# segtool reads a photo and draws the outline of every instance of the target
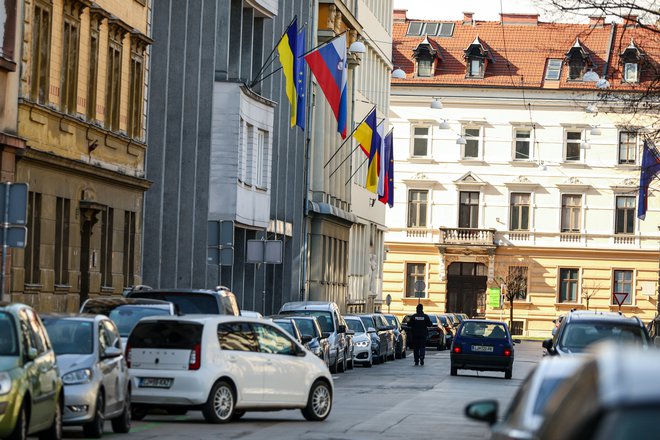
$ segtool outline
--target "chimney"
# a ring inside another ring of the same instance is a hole
[[[501,13],[501,23],[507,25],[529,25],[534,26],[538,25],[539,14],[530,14],[508,13]]]
[[[638,20],[638,16],[636,15],[626,15],[622,17],[623,21],[624,27],[635,27],[637,24]]]
[[[464,16],[463,21],[463,25],[474,25],[474,22],[473,18],[474,12],[463,12]]]
[[[407,10],[405,9],[394,9],[393,12],[393,21],[396,22],[405,22],[407,18]]]
[[[600,28],[604,26],[605,20],[605,16],[599,16],[593,15],[595,16],[589,16],[589,23],[591,27],[598,27]]]

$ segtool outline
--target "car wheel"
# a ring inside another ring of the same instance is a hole
[[[245,415],[246,411],[242,410],[235,410],[232,416],[232,421],[237,421],[239,420]]]
[[[143,406],[133,405],[132,404],[131,411],[131,419],[134,420],[139,421],[143,420],[146,416],[148,412],[148,408]]]
[[[83,425],[83,431],[85,436],[91,438],[101,438],[103,434],[105,421],[105,405],[103,392],[99,391],[96,401],[95,408],[95,414],[94,419],[90,422]]]
[[[505,379],[512,379],[512,368],[509,368],[505,370]]]
[[[207,401],[202,407],[202,412],[206,421],[212,423],[226,423],[231,420],[235,409],[235,400],[234,391],[228,382],[220,380],[214,385],[210,393]]]
[[[38,434],[38,438],[41,440],[62,440],[62,400],[60,399],[56,404],[55,408],[55,412],[53,418],[53,423],[47,430],[43,431]]]
[[[117,417],[111,420],[112,428],[114,433],[128,433],[131,428],[131,393],[129,388],[124,401],[124,408],[121,414]]]
[[[9,436],[7,440],[26,440],[28,435],[28,426],[27,413],[26,402],[21,407],[17,421],[14,429]]]
[[[330,387],[326,382],[318,380],[312,386],[309,395],[306,407],[301,410],[302,413],[305,418],[310,421],[322,421],[329,415],[332,405],[332,395]]]
[[[453,376],[457,376],[457,373],[458,369],[456,367],[452,366],[450,368],[450,375]]]
[[[336,374],[338,370],[338,351],[337,351],[334,362],[329,368],[330,372],[334,374]]]

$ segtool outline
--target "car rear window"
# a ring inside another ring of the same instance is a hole
[[[310,336],[313,337],[317,337],[316,330],[313,322],[310,318],[304,319],[294,319],[302,335]]]
[[[93,322],[74,319],[66,319],[48,318],[46,317],[42,320],[47,330],[48,335],[56,355],[75,354],[89,354],[93,353],[94,340],[93,337],[94,331]]]
[[[313,310],[294,310],[290,311],[282,311],[281,314],[286,315],[294,314],[298,315],[307,316],[312,316],[316,317],[319,324],[321,328],[322,332],[334,332],[334,328],[333,324],[332,315],[330,312]]]
[[[182,314],[221,314],[218,303],[212,294],[187,292],[162,292],[142,291],[136,294],[130,296],[135,297],[155,299],[172,302],[178,306],[179,310]]]
[[[130,335],[128,343],[132,348],[152,348],[175,349],[184,349],[188,350],[193,349],[195,345],[201,343],[203,325],[198,323],[169,321],[147,321],[149,322],[139,322]]]
[[[612,340],[627,343],[635,343],[646,346],[647,344],[646,335],[641,327],[619,323],[609,322],[568,322],[562,335],[559,346],[572,352],[580,352],[593,343],[602,340]]]
[[[16,336],[16,331],[14,321],[12,315],[4,312],[0,312],[0,356],[18,356],[18,340]]]
[[[150,316],[156,316],[171,315],[170,311],[161,307],[124,305],[116,308],[111,311],[108,316],[117,326],[119,332],[122,337],[127,337],[135,326],[142,318]]]
[[[286,331],[290,335],[295,338],[295,332],[291,323],[292,322],[286,321],[274,321],[276,324]]]
[[[507,333],[504,325],[496,323],[482,322],[465,322],[460,332],[460,336],[467,337],[476,337],[492,339],[502,339],[507,337]]]
[[[436,315],[429,315],[429,317],[432,323],[437,325],[437,321],[438,319]]]

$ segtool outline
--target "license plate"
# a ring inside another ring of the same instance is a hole
[[[140,380],[139,387],[144,388],[170,388],[174,380],[170,378],[141,378]]]
[[[491,346],[472,345],[472,347],[471,348],[473,352],[493,352],[493,347]]]

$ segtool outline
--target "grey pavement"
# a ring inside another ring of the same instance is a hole
[[[332,440],[337,439],[355,440],[420,438],[445,439],[483,439],[487,432],[487,425],[470,421],[464,417],[464,407],[469,401],[491,398],[499,399],[504,411],[521,382],[541,357],[540,342],[526,341],[516,346],[513,380],[505,380],[502,373],[489,373],[459,370],[459,377],[449,376],[449,351],[427,351],[426,366],[413,366],[412,353],[405,359],[388,362],[370,369],[357,367],[349,372],[335,375],[335,392],[332,412],[325,422],[306,422],[299,411],[249,412],[239,421],[223,425],[210,425],[205,423],[200,412],[192,411],[185,416],[149,416],[143,421],[134,423],[132,433],[124,435],[110,435],[110,423],[106,427],[106,437],[140,439],[265,439],[269,440],[288,439]],[[66,427],[65,436],[83,438],[80,428]]]

